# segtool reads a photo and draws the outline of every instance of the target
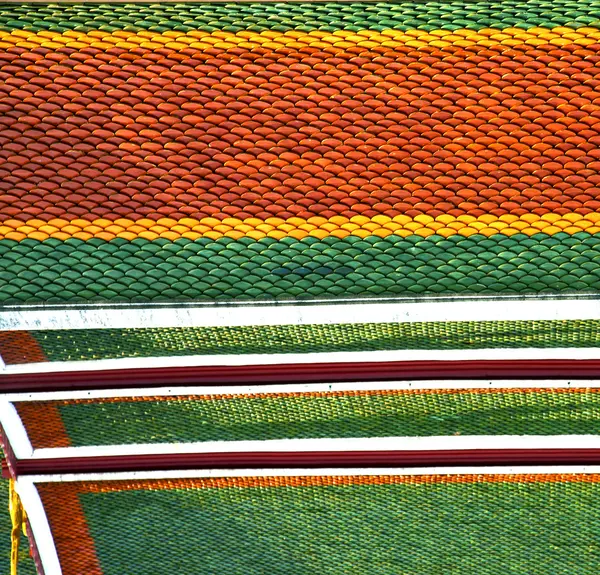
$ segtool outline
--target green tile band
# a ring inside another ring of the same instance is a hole
[[[57,409],[71,445],[84,446],[214,441],[408,436],[413,437],[470,435],[600,435],[600,395],[597,390],[512,390],[470,390],[357,392],[229,396],[214,399],[202,398],[171,398],[167,397],[132,400],[97,400],[89,403],[65,402],[47,402]],[[32,426],[30,438],[36,448],[51,447],[43,438],[37,439],[36,416],[47,407],[43,401],[36,413],[36,403],[16,405],[26,428]]]
[[[439,350],[495,348],[525,348],[600,347],[600,321],[594,320],[570,321],[542,320],[538,321],[488,321],[395,323],[261,326],[184,328],[95,329],[45,330],[27,332],[38,344],[48,361],[69,361],[139,357],[159,357],[195,355],[315,353],[421,349]],[[9,357],[9,348],[20,345],[17,341],[5,344],[4,353]]]
[[[0,303],[98,301],[102,300],[144,302],[150,301],[213,300],[309,299],[344,295],[352,297],[469,293],[551,293],[577,291],[597,291],[600,279],[600,237],[581,232],[571,235],[561,232],[551,236],[541,233],[530,237],[524,234],[485,236],[409,236],[325,238],[241,239],[156,240],[94,239],[0,241]]]
[[[358,574],[381,575],[495,575],[499,573],[539,575],[558,574],[593,575],[600,560],[599,483],[568,482],[489,482],[483,480],[473,483],[414,483],[383,485],[355,484],[322,486],[153,490],[136,490],[113,493],[83,493],[79,495],[103,575],[153,575],[158,572],[198,573],[226,575],[280,575],[318,573],[326,575]],[[61,525],[53,527],[59,535]]]
[[[429,2],[420,4],[413,2],[359,2],[343,4],[337,3],[288,3],[160,4],[104,4],[88,3],[76,5],[42,4],[4,5],[0,7],[0,30],[10,31],[15,29],[63,31],[74,30],[86,32],[92,30],[114,31],[119,30],[133,31],[150,30],[158,33],[168,30],[189,31],[193,30],[237,32],[243,30],[260,31],[314,30],[333,31],[341,29],[351,30],[418,29],[470,29],[519,27],[523,28],[568,26],[579,27],[600,24],[600,17],[596,3],[592,0],[582,1],[517,1],[499,3],[483,1],[466,4],[462,2]]]

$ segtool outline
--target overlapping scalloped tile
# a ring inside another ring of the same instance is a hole
[[[13,5],[0,9],[0,158],[0,302],[126,301],[301,298],[436,293],[499,293],[597,291],[600,160],[600,14],[593,2],[531,2],[416,4],[349,4]]]

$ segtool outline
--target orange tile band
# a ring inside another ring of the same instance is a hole
[[[53,448],[69,447],[71,442],[59,410],[58,405],[54,402],[19,402],[16,406],[19,415],[26,429],[30,441],[34,448],[38,446]]]
[[[254,47],[217,41],[204,47],[179,42],[177,47],[142,42],[136,47],[102,41],[87,44],[70,35],[64,44],[48,38],[35,44],[30,33],[4,36],[6,63],[18,58],[28,65],[5,81],[3,106],[20,111],[19,117],[3,116],[2,127],[8,155],[0,169],[0,219],[21,221],[26,231],[17,230],[13,221],[1,231],[9,239],[65,237],[161,237],[241,235],[329,234],[309,219],[343,217],[352,229],[353,217],[408,216],[416,226],[418,215],[458,217],[589,214],[598,210],[600,103],[597,30],[566,32],[558,46],[540,33],[538,46],[505,31],[512,44],[492,40],[484,45],[453,42],[438,46],[435,40],[415,44],[367,39],[353,51],[335,44],[280,48],[264,44]],[[275,217],[291,229],[258,229],[262,221]],[[341,235],[354,232],[334,223]],[[179,223],[164,227],[161,218]],[[228,218],[242,223],[220,223]]]
[[[103,571],[95,551],[94,541],[90,533],[86,517],[78,495],[79,491],[74,486],[67,484],[45,484],[37,487],[51,528],[53,539],[60,561],[62,572],[69,575],[81,574],[92,575],[103,575]],[[60,497],[53,496],[56,485],[61,486]]]
[[[49,361],[43,350],[37,341],[29,331],[19,330],[11,331],[0,331],[0,356],[6,364],[18,364],[44,362]]]

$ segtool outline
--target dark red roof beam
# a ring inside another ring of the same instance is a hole
[[[214,366],[179,367],[21,374],[5,374],[0,376],[0,392],[45,391],[79,389],[94,389],[156,387],[168,385],[221,385],[268,384],[402,380],[445,379],[583,379],[600,378],[600,360],[503,360],[368,362],[262,365],[240,366]]]
[[[214,453],[124,456],[103,456],[79,458],[58,458],[42,460],[21,460],[12,462],[11,469],[18,476],[37,474],[91,473],[200,469],[279,468],[317,468],[396,467],[502,466],[513,465],[587,465],[600,464],[600,449],[550,449],[494,449],[403,451],[379,451],[275,452]]]

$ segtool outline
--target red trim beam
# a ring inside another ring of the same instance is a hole
[[[579,379],[600,378],[600,360],[558,360],[507,360],[367,362],[296,364],[237,366],[203,366],[168,368],[148,368],[121,370],[58,372],[53,373],[5,374],[0,379],[0,388],[4,393],[15,392],[52,391],[79,389],[97,389],[159,387],[167,385],[222,385],[307,383],[443,379],[449,380],[498,378],[511,379]]]
[[[505,465],[600,465],[600,449],[551,449],[494,449],[438,450],[351,451],[269,452],[172,454],[156,454],[132,456],[104,456],[15,461],[12,465],[17,476],[27,475],[77,473],[95,473],[202,469],[279,468],[321,468],[336,467],[345,468],[368,467],[442,467],[479,465],[484,466]]]

